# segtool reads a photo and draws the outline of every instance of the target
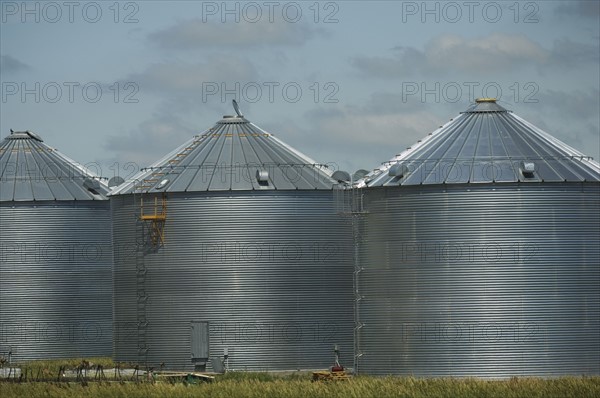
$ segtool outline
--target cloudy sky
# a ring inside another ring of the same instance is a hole
[[[374,168],[465,109],[476,97],[499,97],[499,103],[598,161],[600,157],[600,9],[598,1],[500,1],[446,2],[376,1],[290,2],[280,1],[236,2],[165,1],[103,2],[16,2],[3,0],[0,41],[2,95],[0,115],[0,135],[7,136],[10,129],[36,131],[49,144],[75,160],[94,167],[105,177],[130,175],[136,167],[145,167],[194,135],[212,126],[224,114],[232,114],[231,99],[237,99],[246,118],[322,163],[331,163],[346,171]]]

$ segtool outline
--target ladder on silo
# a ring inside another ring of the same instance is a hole
[[[208,136],[213,129],[212,128],[200,135],[196,135],[194,140],[188,146],[184,148],[179,152],[172,158],[167,161],[167,165],[173,167],[177,166],[180,162],[196,148],[199,144],[203,142],[204,138]]]
[[[134,193],[134,205],[136,209],[136,278],[136,314],[137,336],[137,348],[138,364],[147,367],[147,355],[149,349],[147,339],[147,334],[148,324],[146,307],[148,303],[148,296],[146,290],[146,285],[147,269],[145,263],[145,256],[147,252],[147,242],[145,222],[141,219],[142,209],[137,204],[136,196]]]
[[[146,288],[146,282],[148,271],[145,261],[146,255],[151,252],[155,252],[158,248],[164,244],[164,225],[166,217],[167,196],[163,193],[161,197],[156,196],[144,205],[144,193],[139,193],[139,200],[137,199],[135,189],[133,196],[136,211],[136,304],[137,346],[138,364],[148,368],[147,357],[149,349],[149,344],[147,339],[148,327],[147,309],[149,297]]]
[[[334,198],[337,214],[343,217],[351,223],[353,244],[353,262],[354,266],[353,277],[354,311],[354,346],[353,365],[355,374],[359,373],[359,361],[363,354],[360,345],[360,333],[364,325],[360,320],[360,304],[363,297],[360,293],[360,275],[363,270],[360,260],[360,248],[363,238],[361,231],[361,226],[363,218],[368,214],[364,207],[364,197],[363,190],[354,186],[349,186],[341,184],[334,187]]]
[[[147,212],[148,206],[144,207],[144,192],[154,187],[165,174],[164,170],[158,169],[152,171],[149,175],[134,185],[133,190],[133,198],[136,221],[136,301],[137,347],[138,364],[148,369],[148,352],[150,348],[147,337],[148,329],[147,307],[149,298],[146,290],[147,268],[145,262],[145,257],[150,251],[154,251],[164,244],[164,226],[166,219],[167,198],[164,192],[160,200],[155,195],[153,205],[153,211]],[[187,155],[200,144],[206,134],[196,136],[195,140],[169,161],[170,173],[174,173],[173,168]]]
[[[167,197],[164,192],[161,197],[155,196],[153,201],[144,203],[143,195],[140,199],[140,210],[139,219],[145,223],[145,231],[147,231],[146,244],[151,248],[155,250],[164,244],[164,228],[167,212]]]

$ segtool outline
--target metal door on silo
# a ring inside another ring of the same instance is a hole
[[[191,359],[195,366],[196,370],[200,371],[204,371],[209,357],[209,322],[205,321],[191,321]]]

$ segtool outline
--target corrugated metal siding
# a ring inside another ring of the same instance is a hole
[[[360,331],[359,347],[361,351],[359,372],[375,374],[412,374],[422,376],[476,376],[499,377],[526,375],[600,374],[600,186],[596,183],[577,184],[546,184],[395,188],[376,188],[367,190],[367,214],[362,228],[360,285],[359,320],[364,325]]]
[[[168,368],[193,369],[191,358],[191,321],[209,321],[211,357],[222,357],[225,348],[229,349],[229,368],[240,370],[281,370],[321,368],[332,365],[334,344],[339,344],[346,364],[350,366],[353,346],[352,239],[347,223],[334,213],[332,191],[290,191],[265,194],[253,192],[169,194],[164,246],[157,252],[145,256],[148,326],[147,340],[149,345],[148,362],[155,365],[164,362]],[[115,360],[137,361],[135,228],[134,195],[111,197],[114,224],[115,266],[114,274],[116,330],[114,344]]]
[[[25,203],[1,202],[0,210],[0,355],[5,355],[12,347],[13,361],[91,356],[110,356],[112,336],[112,280],[111,276],[112,252],[109,201],[86,201],[79,202]]]

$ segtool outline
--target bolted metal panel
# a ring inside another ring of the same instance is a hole
[[[228,368],[239,370],[285,370],[323,368],[332,364],[334,343],[340,345],[346,365],[352,363],[353,296],[352,291],[352,238],[347,223],[334,212],[332,191],[311,191],[170,193],[164,230],[165,244],[156,251],[147,253],[144,258],[147,327],[143,335],[148,346],[147,359],[149,365],[164,363],[168,369],[192,369],[190,322],[209,322],[210,363],[228,353]],[[115,321],[114,352],[116,361],[137,361],[136,262],[136,207],[141,195],[118,195],[111,197],[115,257],[114,280],[114,317]]]
[[[39,359],[111,356],[112,326],[112,251],[109,201],[34,202],[1,202],[0,208],[0,356],[12,351],[14,362]]]
[[[372,188],[365,190],[367,214],[361,226],[359,290],[362,297],[358,302],[359,326],[359,371],[364,373],[430,376],[469,376],[502,377],[527,375],[550,376],[569,374],[600,374],[600,185],[596,183],[537,184],[450,185],[432,187]]]

